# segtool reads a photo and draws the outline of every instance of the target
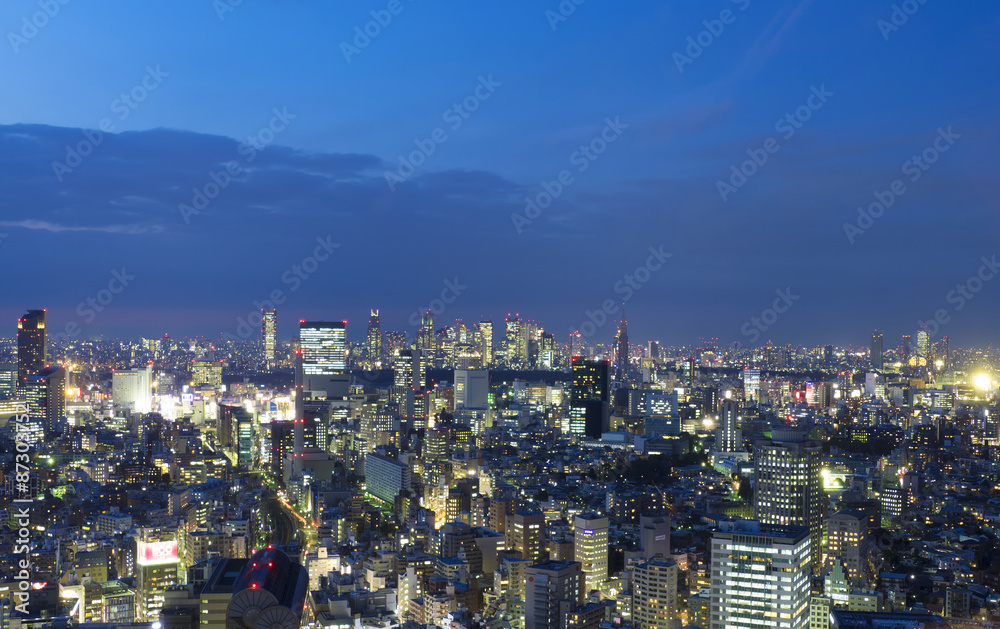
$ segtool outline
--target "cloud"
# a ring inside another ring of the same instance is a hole
[[[157,226],[128,225],[84,226],[74,226],[58,224],[47,221],[25,219],[17,221],[0,221],[0,226],[7,227],[17,227],[34,230],[43,230],[56,233],[61,232],[85,231],[96,232],[133,234],[138,234],[150,231],[159,231],[163,229]]]

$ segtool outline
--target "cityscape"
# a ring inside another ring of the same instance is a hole
[[[555,0],[445,3],[438,0],[100,0],[7,0],[0,4],[0,261],[0,629],[1000,629],[1000,388],[998,204],[1000,3],[932,0]]]

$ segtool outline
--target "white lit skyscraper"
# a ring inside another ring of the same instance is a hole
[[[484,321],[479,321],[481,362],[484,367],[488,367],[493,364],[494,360],[493,349],[493,321]]]
[[[822,542],[826,500],[823,488],[821,473],[822,447],[818,442],[806,440],[806,431],[776,428],[772,432],[772,442],[758,444],[754,451],[755,469],[754,517],[764,526],[805,526],[812,532],[812,566],[817,575],[822,568]]]
[[[383,361],[382,342],[382,336],[380,328],[380,319],[378,309],[371,309],[368,327],[366,349],[368,369],[380,369]]]
[[[734,522],[723,522],[712,538],[711,607],[710,629],[808,629],[809,613],[812,552],[809,529],[802,527],[767,527],[756,521],[741,520]]]
[[[595,590],[600,590],[603,584],[608,579],[608,558],[609,544],[608,540],[609,518],[590,513],[586,513],[574,517],[574,560],[580,562],[585,576],[585,595]]]
[[[722,401],[720,409],[719,427],[716,432],[716,452],[744,452],[742,433],[740,426],[739,406],[735,400],[729,398]]]
[[[276,364],[276,309],[265,310],[262,310],[261,321],[261,333],[263,356],[266,368],[269,370],[274,368]]]
[[[300,348],[302,352],[302,364],[303,388],[314,393],[314,397],[325,397],[329,399],[337,399],[346,397],[349,390],[349,378],[347,372],[347,352],[346,321],[334,322],[316,322],[300,321]]]

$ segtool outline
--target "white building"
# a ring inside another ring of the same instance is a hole
[[[489,370],[471,370],[455,369],[454,408],[484,409],[488,407],[489,375]]]
[[[146,368],[114,371],[112,377],[112,398],[114,403],[138,413],[150,413],[152,408],[152,375],[150,367]]]
[[[599,590],[608,578],[608,544],[609,518],[590,513],[574,517],[574,560],[581,563],[585,578],[585,595],[595,590]]]
[[[677,585],[677,564],[674,560],[658,556],[638,565],[633,570],[632,620],[637,629],[671,629],[676,613]]]
[[[759,522],[751,520],[723,522],[712,538],[711,629],[808,629],[810,621],[811,540],[809,529],[804,527],[761,527]]]

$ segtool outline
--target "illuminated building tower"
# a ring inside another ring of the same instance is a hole
[[[577,562],[551,560],[530,566],[525,570],[524,625],[525,629],[567,629],[565,617],[582,603],[584,598],[582,566]]]
[[[647,437],[658,437],[674,435],[679,435],[681,431],[681,425],[678,402],[678,396],[676,391],[669,393],[650,391],[646,393],[646,415],[644,425],[644,432]]]
[[[730,398],[722,401],[720,409],[719,427],[716,433],[716,452],[744,452],[742,433],[740,425],[739,407],[736,401]]]
[[[677,583],[677,563],[673,560],[661,556],[652,558],[636,566],[633,571],[632,621],[636,629],[671,629],[676,613]]]
[[[484,320],[479,322],[480,352],[483,366],[488,367],[492,365],[494,361],[493,342],[493,321]]]
[[[54,437],[55,429],[61,418],[65,416],[65,370],[60,367],[47,367],[28,377],[25,383],[24,392],[27,403],[29,422],[43,428],[46,441]]]
[[[629,344],[627,328],[627,323],[623,308],[618,330],[615,349],[616,357],[616,379],[623,382],[628,376],[630,371],[629,354]]]
[[[504,346],[505,358],[508,366],[521,366],[523,362],[521,347],[523,334],[522,331],[522,320],[517,316],[512,317],[508,315],[505,321],[505,341]]]
[[[270,547],[256,552],[236,579],[233,588],[233,594],[226,611],[226,627],[233,629],[298,629],[302,623],[302,617],[309,581],[308,573],[302,565],[291,561],[285,552]]]
[[[345,399],[349,392],[349,377],[347,371],[347,352],[346,321],[334,322],[316,322],[300,321],[300,333],[299,338],[302,355],[302,369],[303,387],[309,396],[314,398]]]
[[[901,349],[903,360],[904,365],[907,364],[912,353],[912,339],[911,335],[902,335],[902,342]]]
[[[543,513],[536,513],[518,512],[506,517],[505,529],[510,543],[510,548],[520,554],[521,559],[532,562],[540,562],[545,545],[545,517]]]
[[[139,620],[150,622],[158,619],[164,602],[164,590],[178,583],[178,568],[180,563],[177,541],[154,541],[150,542],[138,541],[136,561],[137,582],[137,615]]]
[[[601,589],[608,576],[608,559],[609,543],[608,539],[609,519],[592,513],[586,513],[574,517],[574,559],[581,564],[585,577],[585,594]]]
[[[868,532],[869,519],[867,515],[861,511],[847,510],[838,512],[830,517],[827,524],[827,556],[826,567],[828,571],[836,562],[841,562],[846,572],[846,576],[854,589],[866,589],[871,587],[875,571],[872,539]]]
[[[657,360],[660,358],[660,345],[658,341],[648,341],[648,357]]]
[[[926,365],[929,354],[929,335],[927,331],[922,330],[917,332],[917,354],[921,365]]]
[[[276,365],[276,309],[262,310],[261,321],[261,336],[264,362],[267,370],[273,369]]]
[[[709,629],[807,629],[809,625],[810,588],[812,571],[810,564],[812,553],[810,530],[804,527],[776,527],[749,520],[723,522],[712,538],[711,587],[711,620]]]
[[[884,334],[875,329],[872,333],[869,356],[870,363],[874,369],[882,369],[884,364],[883,359],[883,335]]]
[[[468,370],[456,369],[454,373],[455,384],[454,395],[454,408],[483,409],[488,407],[489,379],[489,370]]]
[[[578,331],[570,334],[569,344],[570,358],[582,355],[584,347],[582,334]]]
[[[152,372],[149,366],[141,369],[115,370],[112,374],[112,399],[115,405],[119,405],[134,412],[143,413],[150,413],[152,406]]]
[[[434,328],[434,315],[430,310],[423,315],[421,327],[418,333],[417,340],[417,348],[430,362],[435,359],[437,351],[437,340]]]
[[[940,340],[937,345],[936,358],[935,363],[939,360],[941,361],[943,369],[947,369],[950,365],[950,342],[948,336],[943,336]]]
[[[380,327],[379,311],[376,309],[371,309],[368,327],[367,342],[367,357],[369,369],[381,369],[383,359],[382,348],[382,337]]]
[[[772,430],[772,442],[757,445],[754,450],[755,470],[754,516],[762,525],[803,526],[809,529],[812,535],[812,564],[814,572],[818,575],[822,568],[822,540],[826,498],[824,492],[821,473],[822,447],[820,443],[806,440],[806,431],[776,428]]]
[[[688,390],[693,389],[693,384],[695,372],[695,358],[687,358],[683,364],[683,375],[684,385]]]
[[[406,333],[398,331],[389,331],[383,334],[383,351],[382,353],[384,364],[388,365],[392,364],[392,361],[399,351],[406,348]]]
[[[760,369],[745,368],[743,372],[744,391],[747,402],[751,400],[759,401],[760,395],[760,377],[761,373]]]
[[[35,374],[45,368],[46,356],[46,310],[30,310],[18,320],[17,347],[17,366],[18,382],[17,389],[20,396],[29,375]]]
[[[610,382],[609,373],[610,363],[606,360],[590,360],[575,356],[572,361],[572,381],[570,395],[568,433],[598,438],[609,429],[610,409]]]

